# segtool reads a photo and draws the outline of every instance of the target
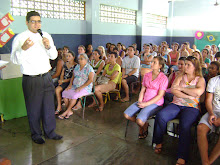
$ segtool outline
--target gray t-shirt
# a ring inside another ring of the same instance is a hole
[[[137,56],[133,56],[131,59],[129,56],[127,56],[123,59],[122,64],[122,68],[125,68],[125,74],[127,74],[133,70],[133,69],[137,68],[137,70],[133,75],[137,77],[139,76],[140,60],[141,59]]]
[[[220,76],[216,76],[216,77],[211,78],[208,83],[206,91],[210,93],[213,93],[213,98],[212,105],[213,111],[215,111],[220,112]]]

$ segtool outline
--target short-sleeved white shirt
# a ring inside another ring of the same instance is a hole
[[[208,83],[206,91],[210,93],[213,93],[213,100],[212,102],[213,112],[216,111],[220,112],[220,76],[216,76],[216,77],[210,79]]]
[[[133,75],[137,77],[139,76],[140,60],[141,59],[137,56],[133,56],[131,59],[129,56],[127,56],[123,59],[122,64],[122,68],[125,68],[125,74],[127,74],[133,70],[135,68],[137,68],[137,70]]]

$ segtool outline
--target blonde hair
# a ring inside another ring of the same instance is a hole
[[[101,55],[106,57],[105,48],[102,46],[98,46],[98,48],[101,48],[102,52],[101,51]]]

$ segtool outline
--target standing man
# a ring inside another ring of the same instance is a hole
[[[26,24],[29,29],[21,33],[16,36],[12,44],[11,61],[16,64],[21,65],[21,71],[23,74],[22,84],[25,101],[27,112],[28,119],[30,127],[32,140],[37,144],[41,144],[46,143],[42,137],[41,124],[41,119],[45,138],[53,139],[58,140],[62,139],[62,136],[58,135],[54,132],[56,127],[56,123],[54,113],[55,109],[54,104],[54,87],[51,76],[48,72],[51,68],[50,64],[49,59],[55,59],[57,56],[57,52],[53,42],[52,37],[48,33],[44,32],[42,36],[36,31],[41,28],[41,18],[39,12],[32,11],[27,13],[26,20]]]
[[[135,53],[135,48],[133,46],[129,46],[128,49],[128,56],[125,57],[122,62],[122,87],[124,88],[126,96],[124,97],[126,98],[121,99],[121,102],[128,102],[129,100],[129,86],[132,82],[136,82],[138,80],[140,64],[140,59],[139,57],[134,55]]]

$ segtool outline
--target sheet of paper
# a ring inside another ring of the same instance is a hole
[[[4,80],[5,79],[9,79],[13,78],[22,77],[22,75],[20,71],[20,65],[13,64],[10,60],[10,56],[12,55],[8,54],[0,54],[0,59],[4,61],[8,61],[9,62],[6,66],[5,68],[0,71],[0,78]]]
[[[6,61],[0,60],[0,67],[4,66],[10,62]]]

